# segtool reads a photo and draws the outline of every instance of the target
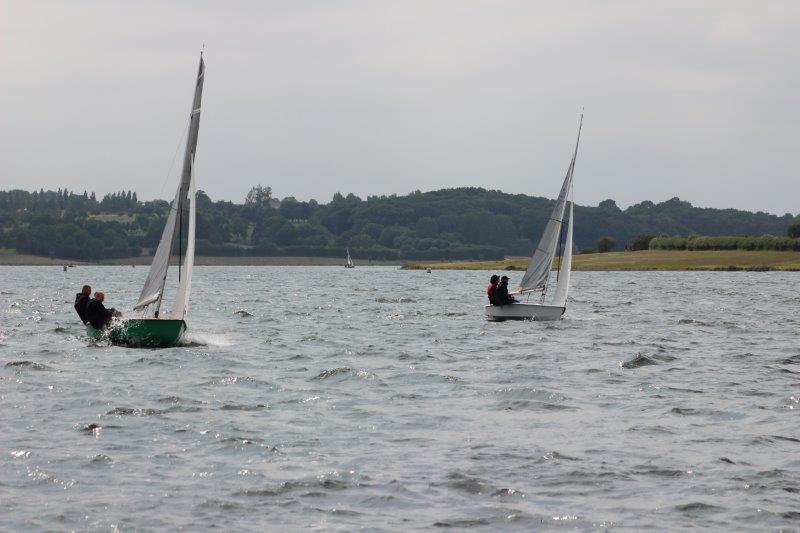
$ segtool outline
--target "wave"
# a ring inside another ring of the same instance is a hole
[[[640,353],[637,353],[633,358],[627,361],[620,362],[620,367],[627,369],[633,369],[642,367],[647,366],[656,365],[659,363],[652,358],[651,358]]]
[[[306,492],[306,495],[318,494],[320,489],[327,491],[340,491],[350,488],[352,484],[344,480],[334,478],[327,476],[321,476],[317,479],[311,480],[286,481],[273,488],[244,489],[234,492],[232,496],[243,497],[254,497],[258,498],[279,496],[295,492],[302,491]]]
[[[219,410],[238,411],[254,411],[264,409],[268,407],[263,404],[248,405],[246,404],[224,404]]]
[[[492,487],[483,480],[479,478],[470,476],[456,472],[448,474],[446,481],[439,483],[433,483],[432,486],[444,486],[470,494],[488,494],[496,492],[496,488]]]
[[[556,451],[552,451],[545,454],[543,458],[547,460],[559,460],[576,461],[580,461],[580,458],[570,456],[565,454],[562,454]]]
[[[32,361],[24,360],[22,361],[14,361],[8,362],[5,366],[10,368],[29,369],[39,371],[49,371],[54,369],[47,365]]]
[[[159,398],[157,401],[161,403],[172,404],[177,404],[186,403],[194,405],[201,405],[203,402],[196,400],[188,399],[177,396],[166,396],[168,397]]]
[[[148,408],[135,408],[117,407],[107,412],[106,415],[115,416],[135,416],[139,417],[150,416],[157,416],[163,414],[164,410]]]
[[[223,347],[233,346],[235,343],[227,335],[209,332],[205,332],[189,330],[182,339],[180,345],[186,347],[202,347],[206,346]]]
[[[685,408],[675,407],[670,410],[670,413],[687,416],[692,415],[700,414],[699,410],[691,408]]]
[[[271,383],[249,376],[228,376],[226,377],[216,378],[203,382],[202,385],[244,385],[267,386],[271,386]]]
[[[659,477],[680,477],[688,475],[692,475],[692,471],[686,470],[663,468],[650,465],[640,465],[634,468],[636,474]]]
[[[361,379],[378,379],[378,376],[374,373],[362,370],[355,371],[349,367],[339,367],[322,371],[311,380],[322,380],[337,376],[355,377]]]
[[[685,504],[679,505],[675,507],[676,510],[684,513],[691,514],[714,512],[718,512],[723,510],[723,508],[713,505],[702,502],[693,502]]]
[[[705,326],[709,326],[712,325],[708,323],[700,320],[692,319],[680,319],[678,322],[679,325],[692,325]]]

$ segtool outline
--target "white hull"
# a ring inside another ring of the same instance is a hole
[[[493,321],[516,320],[552,321],[561,319],[566,307],[535,304],[516,303],[501,306],[485,305],[485,313],[488,320]]]

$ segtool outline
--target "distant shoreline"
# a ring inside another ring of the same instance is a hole
[[[685,251],[647,251],[582,254],[573,257],[573,271],[800,271],[800,252],[768,251]],[[501,261],[377,261],[359,260],[355,258],[355,266],[401,266],[408,270],[471,270],[494,271],[521,271],[526,269],[530,258],[512,258]],[[325,257],[231,257],[197,256],[195,262],[197,266],[344,266],[344,259]],[[62,266],[66,265],[125,266],[148,266],[153,258],[146,256],[89,262],[10,253],[0,253],[0,266]]]
[[[196,256],[195,261],[195,266],[344,266],[345,258],[317,257],[289,257],[285,256],[269,257],[238,257]],[[0,266],[62,266],[66,265],[83,266],[89,265],[94,266],[149,266],[152,260],[151,256],[143,256],[131,258],[112,259],[89,262],[12,253],[0,253]],[[360,260],[356,258],[354,261],[356,266],[400,266],[402,261],[378,261]]]

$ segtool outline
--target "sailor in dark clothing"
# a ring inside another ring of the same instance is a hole
[[[94,298],[90,300],[86,308],[87,321],[96,329],[103,329],[109,325],[113,317],[121,315],[114,309],[106,309],[103,304],[104,298],[104,292],[96,292]]]
[[[516,299],[509,295],[507,286],[509,279],[507,276],[502,276],[495,290],[495,297],[497,304],[495,305],[504,305],[508,304],[517,303]]]
[[[497,305],[496,294],[496,289],[499,279],[498,275],[492,275],[490,279],[490,283],[487,287],[487,296],[489,300],[490,305]]]
[[[86,308],[91,298],[91,287],[88,285],[84,285],[80,293],[76,294],[74,307],[80,318],[85,325],[88,321],[86,313]]]

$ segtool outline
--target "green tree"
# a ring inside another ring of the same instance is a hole
[[[792,224],[788,226],[787,231],[787,233],[788,237],[793,238],[800,238],[800,222],[797,222]]]
[[[245,201],[245,205],[258,206],[267,206],[272,197],[272,191],[270,186],[264,187],[260,184],[251,188],[246,196]]]
[[[616,240],[612,237],[606,236],[601,238],[597,242],[597,251],[600,253],[606,253],[612,251],[616,246]]]
[[[650,242],[656,237],[653,235],[637,235],[629,242],[628,249],[632,251],[648,250],[650,246]]]

